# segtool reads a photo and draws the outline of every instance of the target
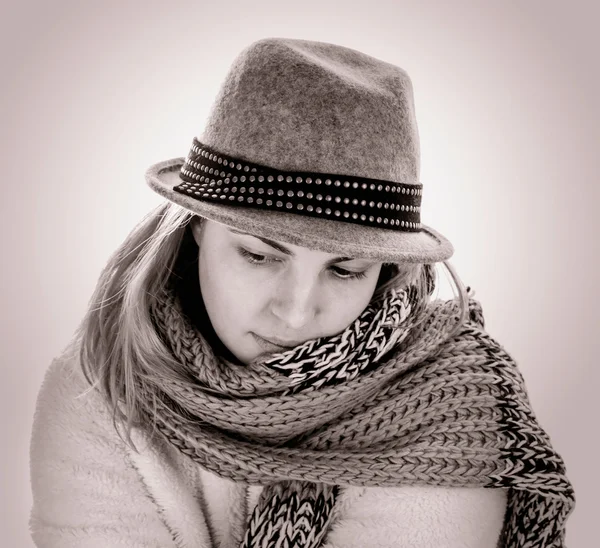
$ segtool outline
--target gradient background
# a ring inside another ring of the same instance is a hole
[[[598,151],[600,142],[598,34],[598,2],[426,2],[255,1],[251,2],[53,2],[3,4],[0,18],[2,192],[2,378],[1,525],[3,546],[31,546],[26,524],[31,503],[28,462],[29,437],[36,395],[49,362],[66,344],[85,310],[102,266],[138,220],[162,200],[146,186],[143,173],[152,162],[187,154],[193,136],[199,134],[220,83],[236,54],[252,41],[269,36],[311,39],[343,44],[405,68],[413,80],[422,147],[423,221],[445,234],[457,249],[451,261],[466,285],[473,286],[485,312],[487,328],[520,364],[536,414],[564,459],[577,496],[577,506],[568,523],[568,548],[584,548],[597,539],[598,457],[598,241]]]

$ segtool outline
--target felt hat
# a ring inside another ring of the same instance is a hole
[[[420,148],[411,80],[403,69],[350,48],[323,42],[283,38],[266,38],[250,44],[235,59],[217,95],[202,134],[193,140],[188,156],[166,160],[149,167],[145,177],[151,188],[167,199],[203,217],[260,236],[321,251],[388,262],[431,263],[446,260],[453,254],[453,246],[442,234],[420,222],[423,185],[419,182]]]

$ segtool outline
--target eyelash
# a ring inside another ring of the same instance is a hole
[[[279,259],[261,260],[259,259],[267,259],[266,255],[254,254],[243,248],[239,247],[237,249],[241,256],[245,258],[249,263],[255,266],[264,266],[271,262],[275,262]],[[335,270],[333,272],[340,271],[349,274],[340,276],[339,274],[333,274],[336,278],[342,281],[346,281],[362,279],[366,277],[366,272],[353,272],[342,269],[338,267],[331,267]]]

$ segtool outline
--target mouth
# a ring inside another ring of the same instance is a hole
[[[298,345],[289,343],[283,344],[278,341],[270,340],[260,336],[252,332],[250,332],[259,345],[264,348],[268,350],[287,350]]]

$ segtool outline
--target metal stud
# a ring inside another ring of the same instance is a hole
[[[341,198],[338,196],[337,195],[334,199],[336,203],[340,203],[341,202]]]
[[[352,217],[353,219],[357,219],[358,217],[358,215],[355,211],[353,214],[352,212]]]
[[[320,201],[324,198],[323,197],[321,194],[317,194],[316,197],[317,200]]]
[[[270,188],[268,190],[267,188],[267,193],[268,195],[272,195],[274,194],[274,190]]]
[[[297,183],[302,183],[302,179],[301,177],[297,177],[296,180]]]
[[[322,179],[318,178],[315,180],[315,184],[319,185],[321,184],[321,180]]]
[[[286,178],[286,182],[291,183],[293,180],[294,179],[290,176],[287,176]]]
[[[284,178],[282,175],[278,175],[277,178],[278,181],[281,182],[285,179]]]
[[[344,182],[344,187],[347,188],[350,186],[350,183],[347,181]]]
[[[252,197],[248,197],[247,200],[248,203],[253,203],[254,199]]]
[[[263,182],[264,180],[264,176],[260,175],[258,178],[259,183],[260,182]]]
[[[255,189],[254,187],[250,187],[248,190],[249,193],[254,193]]]
[[[271,206],[273,202],[271,201],[273,200],[267,200],[266,203],[267,206]]]
[[[283,202],[281,201],[277,201],[276,204],[277,207],[283,207]]]
[[[311,193],[307,193],[306,195],[307,199],[311,199],[313,198],[313,194]]]
[[[250,182],[254,182],[255,180],[255,176],[250,176],[249,179]]]
[[[270,175],[268,176],[267,177],[267,181],[269,182],[273,182],[274,178],[274,177]]]
[[[245,199],[244,198],[243,196],[238,196],[238,198],[237,198],[239,202],[241,202]]]
[[[334,184],[337,188],[338,187],[341,185],[341,182],[338,180],[336,180]]]
[[[303,197],[304,196],[304,192],[300,190],[300,191],[297,192],[297,196],[299,197]]]
[[[353,182],[352,187],[356,189],[357,188],[359,187],[359,183],[357,182]]]
[[[348,218],[350,214],[349,213],[348,211],[344,211],[343,214],[344,217],[347,218]]]
[[[308,205],[307,207],[307,211],[311,212],[313,211],[313,207],[312,205]]]
[[[260,204],[264,203],[263,202],[262,198],[257,198],[256,203],[260,205]]]
[[[286,202],[286,207],[287,209],[291,209],[293,208],[293,204],[290,202]]]
[[[302,204],[297,204],[297,208],[298,210],[302,210],[304,209],[304,205]]]
[[[331,201],[332,199],[333,198],[329,195],[326,195],[325,198],[326,201]]]
[[[260,187],[258,189],[258,193],[260,194],[264,194],[265,190],[264,188]]]
[[[315,212],[320,214],[321,212],[322,214],[322,209],[321,207],[317,207],[315,210]]]
[[[289,197],[293,197],[294,196],[294,192],[290,190],[290,191],[287,192],[287,196]]]
[[[310,178],[306,178],[306,182],[307,184],[311,184],[312,183],[312,179]]]
[[[331,181],[330,179],[326,179],[325,181],[325,185],[329,186],[330,184],[331,186]]]
[[[334,213],[335,216],[340,216],[341,214],[342,213],[338,210],[335,210]]]
[[[249,171],[249,166],[244,166],[244,171],[247,172]]]
[[[277,195],[279,196],[283,196],[284,195],[284,191],[280,189],[277,191]]]

